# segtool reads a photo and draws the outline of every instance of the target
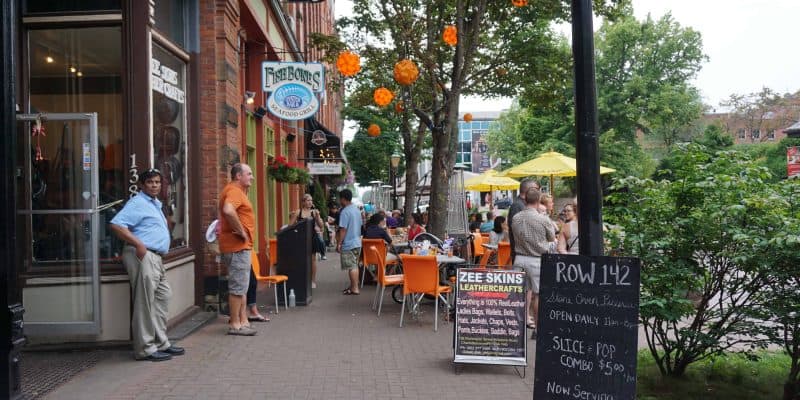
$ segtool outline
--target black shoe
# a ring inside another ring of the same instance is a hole
[[[172,345],[168,348],[160,352],[165,353],[172,356],[177,356],[185,354],[185,350],[184,348]]]
[[[166,361],[171,359],[173,357],[169,354],[164,352],[158,351],[157,351],[153,353],[144,358],[138,359],[141,361],[155,361],[153,362],[162,361]]]

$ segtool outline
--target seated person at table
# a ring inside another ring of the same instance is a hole
[[[487,221],[481,224],[479,228],[480,232],[483,233],[488,233],[492,231],[494,227],[494,220],[495,218],[493,212],[489,211],[488,213],[487,211]]]
[[[392,210],[391,216],[387,217],[386,220],[387,226],[390,228],[396,228],[400,226],[400,213],[398,210],[394,210],[393,212]]]
[[[470,232],[475,232],[480,230],[480,226],[483,224],[483,220],[482,215],[483,214],[477,213],[475,214],[474,215],[474,220],[469,224],[469,228]]]
[[[392,254],[392,239],[387,230],[386,222],[382,214],[378,213],[379,214],[373,214],[369,219],[367,223],[363,238],[368,239],[383,239],[387,244],[387,251],[386,262],[395,261],[397,258],[396,254]]]
[[[425,228],[420,225],[422,220],[422,216],[418,213],[412,214],[410,224],[407,229],[408,233],[408,241],[412,241],[415,237],[421,233],[425,232]]]
[[[490,244],[496,246],[497,246],[499,242],[508,242],[508,225],[506,222],[506,218],[502,216],[498,216],[494,218],[492,231],[490,231]]]

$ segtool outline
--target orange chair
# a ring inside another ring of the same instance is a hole
[[[371,246],[365,250],[371,259],[377,260],[377,283],[378,287],[376,287],[375,297],[373,301],[372,309],[375,309],[377,303],[378,308],[377,315],[380,316],[383,300],[385,288],[388,286],[395,286],[402,285],[404,281],[404,277],[403,274],[386,275],[385,266],[382,259],[380,251],[376,246]],[[380,303],[378,303],[378,298],[380,298]]]
[[[511,261],[511,252],[510,243],[506,241],[502,241],[498,243],[497,258],[497,262],[498,268],[505,269],[510,269],[512,264]]]
[[[403,300],[400,321],[400,326],[402,328],[407,297],[412,294],[412,301],[415,301],[413,294],[430,295],[435,298],[435,316],[434,331],[438,331],[438,305],[440,296],[445,293],[449,295],[451,288],[450,286],[444,286],[439,284],[439,271],[436,256],[425,256],[401,254],[400,257],[402,261],[404,273],[403,290]]]
[[[487,233],[480,232],[481,237],[483,242],[488,243],[490,242],[490,235],[487,231]]]
[[[485,251],[484,247],[482,246],[483,242],[482,236],[478,233],[472,233],[473,241],[473,261],[478,259],[484,255]]]
[[[256,252],[252,251],[253,257],[252,266],[258,283],[259,282],[266,282],[269,284],[273,285],[276,315],[279,313],[279,309],[277,287],[278,284],[283,284],[284,300],[285,309],[288,310],[288,300],[286,288],[286,283],[289,278],[285,275],[278,275],[274,273],[274,268],[277,263],[277,239],[270,239],[269,242],[270,264],[270,275],[262,275]]]
[[[395,258],[387,261],[387,255],[386,242],[382,239],[370,239],[362,238],[362,249],[361,260],[364,270],[361,281],[361,287],[363,287],[366,274],[368,272],[375,278],[377,279],[376,275],[369,268],[370,265],[378,265],[378,260],[370,255],[370,253],[365,250],[372,246],[376,247],[381,255],[380,259],[385,266],[396,266],[400,262]]]

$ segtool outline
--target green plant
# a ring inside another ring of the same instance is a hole
[[[294,184],[308,184],[311,177],[309,173],[303,167],[293,163],[289,163],[283,156],[279,156],[274,159],[268,170],[268,176],[276,181]]]
[[[769,172],[742,153],[733,151],[711,152],[700,144],[681,145],[672,155],[670,179],[657,181],[630,177],[617,180],[613,185],[606,219],[620,228],[609,233],[612,247],[642,259],[640,317],[651,354],[662,375],[681,377],[692,363],[713,357],[731,349],[761,344],[752,336],[760,322],[756,318],[755,300],[762,295],[763,288],[773,279],[771,267],[764,257],[765,244],[776,235],[775,227],[781,225],[780,210],[788,199],[771,184]]]

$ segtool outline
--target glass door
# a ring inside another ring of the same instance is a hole
[[[17,115],[19,137],[17,178],[18,186],[18,236],[23,247],[21,251],[23,305],[26,309],[25,332],[34,335],[91,335],[100,333],[100,287],[98,257],[99,253],[98,160],[97,113],[44,113]]]

